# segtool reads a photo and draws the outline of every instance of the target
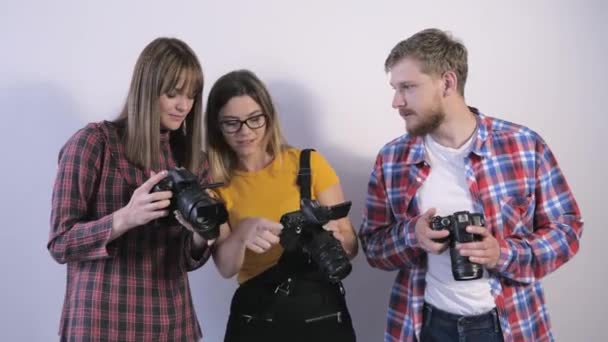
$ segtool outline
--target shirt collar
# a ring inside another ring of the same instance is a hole
[[[490,151],[486,142],[488,139],[491,128],[491,123],[488,117],[483,114],[475,107],[469,107],[469,110],[475,115],[477,123],[477,128],[471,152],[481,157],[486,157],[490,156]],[[425,150],[423,137],[419,136],[410,137],[410,151],[405,162],[407,164],[417,164],[423,162],[425,159]]]
[[[169,141],[171,132],[170,130],[161,130],[160,133],[160,139],[161,143],[165,143]]]

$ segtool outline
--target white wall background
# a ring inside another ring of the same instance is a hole
[[[467,101],[486,113],[526,125],[538,131],[551,145],[581,206],[586,223],[580,251],[576,258],[543,281],[556,337],[561,341],[600,341],[608,337],[602,325],[608,316],[606,249],[608,238],[605,195],[608,191],[608,159],[604,134],[608,128],[606,108],[608,1],[457,1],[230,1],[1,1],[0,6],[0,161],[1,215],[0,242],[0,341],[55,341],[65,286],[65,267],[54,263],[45,248],[49,231],[50,196],[56,169],[57,152],[68,137],[87,122],[113,118],[123,103],[135,60],[145,45],[158,36],[175,36],[188,42],[201,58],[206,74],[205,96],[218,76],[235,68],[250,68],[267,82],[277,102],[288,139],[294,145],[315,147],[327,156],[341,177],[348,197],[355,203],[351,217],[359,225],[368,174],[379,147],[404,131],[403,122],[390,107],[391,93],[383,67],[384,59],[395,43],[423,28],[438,27],[449,30],[464,41],[470,52],[470,75],[467,85]],[[348,300],[360,341],[381,341],[389,292],[395,274],[371,269],[360,254],[351,277],[346,281]],[[191,275],[196,309],[207,341],[221,341],[235,281],[222,279],[211,262]]]

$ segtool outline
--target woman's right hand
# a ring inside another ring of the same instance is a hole
[[[235,231],[241,234],[241,238],[245,244],[246,247],[256,253],[263,253],[270,249],[274,245],[278,244],[280,240],[279,236],[283,226],[279,223],[259,217],[254,217],[250,218],[245,218],[238,223]]]
[[[150,178],[134,191],[128,204],[114,213],[114,220],[111,240],[114,239],[130,230],[138,226],[143,225],[151,221],[169,215],[168,209],[172,195],[172,191],[151,192],[154,186],[161,180],[167,176],[167,171],[162,171],[156,174],[153,171]]]

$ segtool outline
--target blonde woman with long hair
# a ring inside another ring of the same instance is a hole
[[[193,307],[187,273],[203,265],[210,256],[208,242],[192,230],[179,225],[169,210],[171,191],[152,191],[154,186],[175,166],[182,166],[197,176],[201,184],[207,182],[207,163],[202,153],[202,101],[203,73],[196,55],[183,41],[170,38],[158,38],[145,47],[136,64],[124,109],[116,120],[89,124],[74,134],[59,152],[59,164],[52,199],[51,230],[48,248],[53,258],[60,263],[67,263],[67,286],[59,333],[62,341],[193,341],[201,339],[201,332]]]

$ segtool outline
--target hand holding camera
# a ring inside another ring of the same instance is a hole
[[[342,244],[344,243],[345,239],[344,235],[343,234],[340,230],[340,226],[338,225],[336,221],[331,221],[326,224],[322,226],[325,230],[331,233],[333,237],[337,240]]]
[[[167,176],[163,178],[154,186],[150,195],[171,192],[169,204],[163,203],[164,207],[172,211],[177,211],[196,233],[206,240],[213,240],[219,236],[219,226],[228,220],[228,213],[223,203],[209,195],[206,190],[214,187],[221,186],[221,182],[204,186],[200,185],[196,176],[184,168],[176,167],[168,172]]]
[[[333,206],[320,206],[318,202],[303,198],[301,202],[301,210],[284,214],[280,220],[284,228],[281,234],[280,241],[281,245],[288,251],[300,250],[309,255],[312,261],[318,265],[319,269],[327,278],[331,282],[338,282],[350,274],[352,266],[342,246],[332,233],[324,228],[330,221],[345,217],[349,212],[351,205],[350,200]]]
[[[418,242],[418,246],[429,253],[439,254],[446,250],[449,246],[447,240],[450,232],[443,230],[431,230],[431,223],[436,212],[435,208],[429,209],[419,217],[415,225],[415,234]]]
[[[448,231],[450,236],[436,241],[442,243],[449,243],[453,277],[456,280],[470,280],[482,278],[483,272],[482,265],[469,259],[469,255],[462,254],[463,246],[465,250],[473,248],[478,250],[478,247],[483,247],[482,240],[482,235],[475,233],[483,230],[487,231],[484,227],[485,223],[483,215],[466,211],[460,211],[448,216],[437,216],[432,219],[430,226],[432,230],[439,231]]]
[[[496,268],[500,254],[500,247],[498,241],[490,232],[487,227],[475,226],[468,226],[467,232],[478,236],[481,241],[475,242],[461,243],[456,245],[456,248],[462,256],[467,257],[471,262],[479,264],[489,269]]]
[[[113,228],[111,240],[115,239],[133,228],[146,224],[153,220],[167,216],[169,212],[168,208],[171,202],[172,193],[167,191],[151,193],[151,191],[156,184],[169,174],[165,171],[155,174],[153,173],[150,178],[134,191],[128,204],[114,213],[113,218]]]
[[[192,224],[189,223],[178,210],[173,210],[173,214],[176,220],[184,227],[191,232],[196,233],[198,234],[193,234],[193,241],[195,245],[200,246],[206,245],[208,246],[212,246],[216,239],[212,239],[208,240],[201,237],[197,232]]]

